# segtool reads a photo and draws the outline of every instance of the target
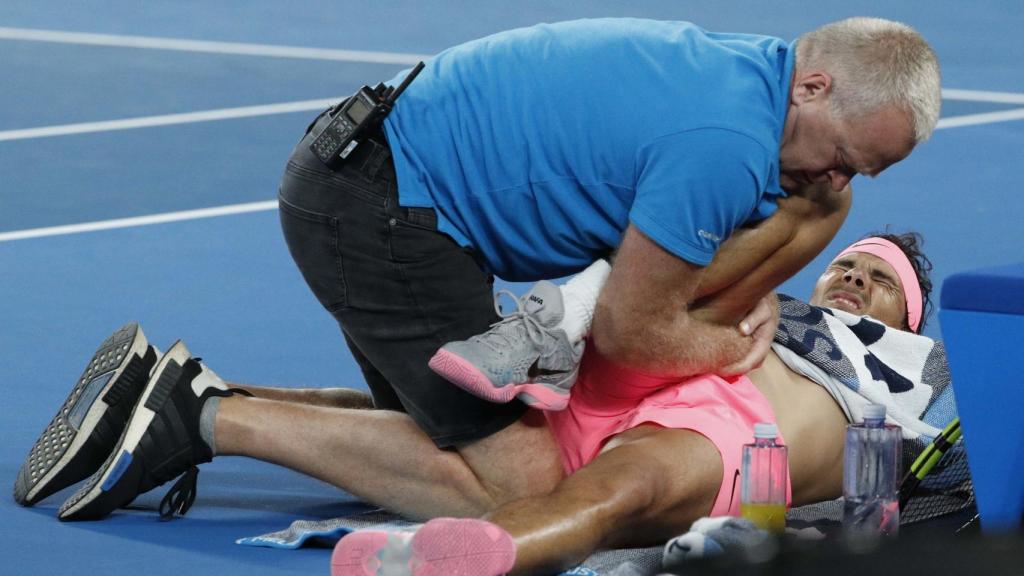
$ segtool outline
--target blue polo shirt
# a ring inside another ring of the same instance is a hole
[[[795,52],[788,43],[773,37],[708,32],[688,23],[627,19],[593,19],[541,25],[504,32],[448,49],[433,58],[399,100],[384,124],[394,156],[400,205],[436,208],[441,230],[477,252],[489,271],[507,280],[520,281],[559,277],[578,271],[616,249],[629,222],[670,253],[698,265],[707,265],[721,242],[740,224],[770,215],[780,194],[778,155]],[[396,86],[405,72],[389,82]]]

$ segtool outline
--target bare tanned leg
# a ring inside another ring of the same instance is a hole
[[[687,530],[693,521],[709,513],[717,496],[722,477],[721,455],[711,442],[697,432],[643,426],[617,435],[595,460],[563,481],[550,494],[519,500],[501,507],[485,517],[510,533],[516,542],[517,552],[514,574],[542,574],[558,572],[579,563],[600,548],[649,545],[660,543]]]
[[[480,515],[496,506],[489,494],[458,452],[439,450],[407,415],[392,411],[346,409],[239,396],[222,399],[215,423],[216,453],[224,455],[242,455],[281,465],[332,484],[364,500],[375,503],[410,518],[424,519],[439,516],[471,517]]]
[[[368,393],[358,390],[346,388],[284,388],[227,382],[230,388],[242,389],[256,397],[265,399],[314,405],[328,407],[369,409],[374,407],[372,398]]]

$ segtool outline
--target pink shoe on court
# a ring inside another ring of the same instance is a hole
[[[473,519],[438,518],[428,522],[415,531],[393,532],[366,530],[354,532],[342,538],[335,547],[331,561],[332,576],[502,576],[512,569],[516,555],[514,541],[505,530],[489,522]]]

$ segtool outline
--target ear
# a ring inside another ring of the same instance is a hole
[[[798,106],[802,104],[825,97],[830,93],[833,80],[829,73],[821,71],[815,71],[797,75],[794,75],[793,85],[791,91],[791,103]]]

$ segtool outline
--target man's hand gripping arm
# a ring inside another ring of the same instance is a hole
[[[780,199],[777,213],[753,227],[737,230],[720,248],[712,263],[704,269],[668,253],[631,225],[627,230],[604,289],[599,296],[592,333],[596,347],[609,358],[642,371],[683,376],[711,372],[731,374],[746,372],[761,362],[771,342],[778,316],[772,290],[818,255],[836,234],[850,207],[851,189],[838,193],[817,185]],[[743,321],[751,326],[751,335],[744,335],[737,327]]]

